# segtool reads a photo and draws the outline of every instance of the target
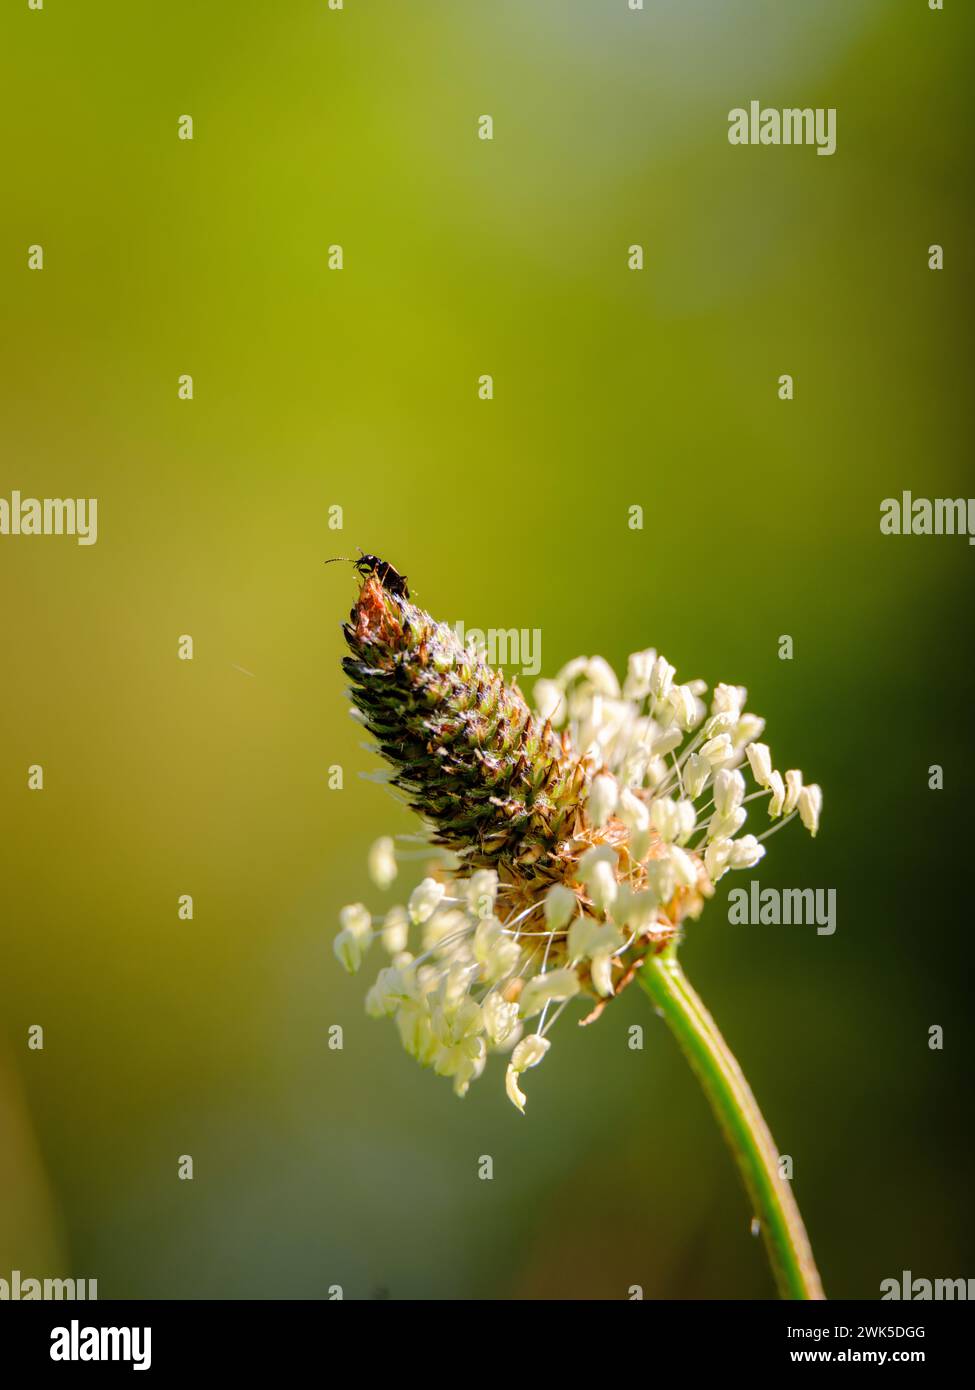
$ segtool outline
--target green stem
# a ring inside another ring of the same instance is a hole
[[[707,1009],[687,980],[672,946],[659,955],[647,958],[638,973],[641,985],[665,1018],[702,1085],[739,1168],[763,1236],[775,1279],[782,1297],[793,1299],[821,1299],[825,1298],[805,1227],[788,1181],[779,1176],[779,1153],[744,1075]]]

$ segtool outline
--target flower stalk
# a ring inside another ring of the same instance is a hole
[[[740,1067],[711,1016],[682,970],[674,945],[644,961],[638,980],[666,1021],[701,1084],[734,1157],[760,1227],[776,1284],[783,1299],[816,1300],[825,1297],[804,1223],[788,1181],[780,1175],[778,1151],[768,1127]]]
[[[704,681],[677,682],[675,669],[653,649],[632,654],[623,684],[602,657],[579,657],[534,687],[532,703],[478,652],[411,600],[405,579],[386,562],[365,554],[355,565],[364,582],[344,630],[353,714],[375,739],[391,787],[421,817],[430,858],[427,873],[403,903],[376,917],[362,902],[343,907],[334,948],[340,963],[354,973],[377,938],[389,959],[366,995],[368,1013],[393,1020],[406,1051],[466,1095],[494,1053],[506,1056],[505,1089],[517,1111],[526,1112],[522,1078],[549,1055],[553,1026],[576,997],[587,1005],[581,1024],[591,1023],[637,979],[663,1014],[701,1081],[742,1173],[783,1297],[823,1297],[809,1243],[788,1183],[778,1175],[778,1153],[741,1070],[677,962],[676,947],[726,873],[752,869],[766,853],[765,841],[797,817],[813,837],[819,829],[823,793],[797,770],[777,771],[762,736],[766,721],[747,710],[745,687],[719,683],[707,701]],[[370,874],[381,890],[391,886],[405,857],[386,836],[369,851]],[[770,824],[758,834],[740,832],[763,809]]]

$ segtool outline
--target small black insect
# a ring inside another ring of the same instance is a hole
[[[324,563],[343,561],[351,563],[358,573],[364,577],[375,574],[384,588],[391,593],[408,600],[410,596],[406,576],[401,574],[389,563],[374,555],[362,553],[361,548],[358,560],[347,557],[336,557]]]

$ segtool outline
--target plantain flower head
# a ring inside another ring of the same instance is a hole
[[[494,1052],[506,1055],[506,1095],[523,1112],[522,1078],[547,1056],[553,1024],[576,998],[587,1002],[586,1024],[626,988],[647,956],[664,950],[701,911],[723,874],[757,865],[770,835],[797,816],[813,836],[819,827],[823,793],[797,770],[775,771],[762,719],[746,710],[747,691],[736,685],[678,682],[676,669],[653,649],[632,654],[623,683],[601,657],[580,657],[534,687],[534,706],[474,649],[373,573],[366,576],[344,632],[350,651],[344,661],[354,709],[393,771],[390,781],[422,819],[425,871],[402,904],[375,918],[361,903],[342,909],[335,955],[354,972],[378,940],[388,959],[365,998],[370,1016],[392,1018],[406,1051],[465,1094]],[[384,836],[370,850],[369,869],[376,886],[386,890],[417,851]]]

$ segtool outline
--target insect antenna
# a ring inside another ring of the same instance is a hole
[[[358,544],[356,547],[359,553],[358,558],[348,557],[333,557],[323,562],[327,564],[341,561],[351,563],[355,565],[359,564],[366,554]]]

